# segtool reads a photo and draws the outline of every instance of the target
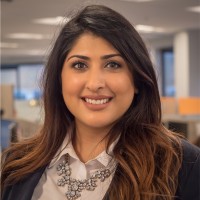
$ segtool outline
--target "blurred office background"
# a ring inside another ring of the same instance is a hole
[[[29,137],[37,132],[42,123],[43,117],[43,111],[41,105],[41,101],[42,92],[40,86],[40,80],[48,54],[59,30],[66,21],[72,12],[85,5],[92,4],[102,4],[110,7],[121,13],[132,23],[142,36],[146,43],[156,70],[162,102],[163,123],[169,128],[182,133],[192,142],[196,140],[200,135],[200,0],[86,0],[38,0],[1,0],[1,109],[1,145],[2,149],[9,145],[10,140],[14,141],[19,140],[24,137]]]

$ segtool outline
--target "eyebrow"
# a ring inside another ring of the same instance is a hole
[[[114,57],[118,56],[122,57],[121,54],[109,54],[107,55],[106,55],[99,57],[103,60],[104,60]],[[76,57],[74,58],[79,58],[85,60],[90,60],[90,58],[86,56],[80,55],[74,55],[70,56],[67,60],[67,61],[70,60],[70,59]]]

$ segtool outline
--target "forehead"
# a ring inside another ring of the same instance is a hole
[[[104,54],[111,53],[117,53],[119,54],[118,50],[115,48],[114,47],[112,44],[102,37],[96,35],[90,32],[87,32],[82,34],[77,38],[72,46],[71,50],[69,52],[68,56],[74,53],[106,53]]]

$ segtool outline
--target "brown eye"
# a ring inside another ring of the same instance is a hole
[[[87,66],[86,67],[85,63],[81,62],[76,62],[72,64],[72,67],[75,69],[80,70],[84,70]]]
[[[106,64],[106,67],[112,69],[117,69],[121,68],[121,65],[119,63],[115,62],[110,62]]]

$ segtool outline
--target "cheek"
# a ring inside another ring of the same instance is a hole
[[[81,84],[80,79],[79,79],[75,76],[72,75],[72,74],[65,72],[64,73],[63,72],[61,76],[62,84],[62,90],[63,96],[67,98],[69,96],[77,94],[81,87]]]
[[[78,93],[78,89],[79,87],[77,86],[78,82],[77,82],[76,78],[75,78],[71,75],[67,73],[62,73],[61,77],[62,87],[62,93],[65,104],[71,113],[73,112],[73,108],[76,106],[74,106],[76,103],[76,99],[73,97],[76,97]]]
[[[134,86],[132,79],[128,76],[123,76],[123,75],[117,79],[113,81],[112,82],[113,88],[114,88],[116,93],[127,96],[131,96],[129,97],[133,98],[134,94],[135,91]]]
[[[120,76],[122,77],[118,79],[118,81],[113,82],[113,86],[115,89],[116,98],[116,102],[118,106],[119,109],[124,112],[128,109],[133,101],[134,97],[135,90],[134,87],[132,79],[126,76]]]

